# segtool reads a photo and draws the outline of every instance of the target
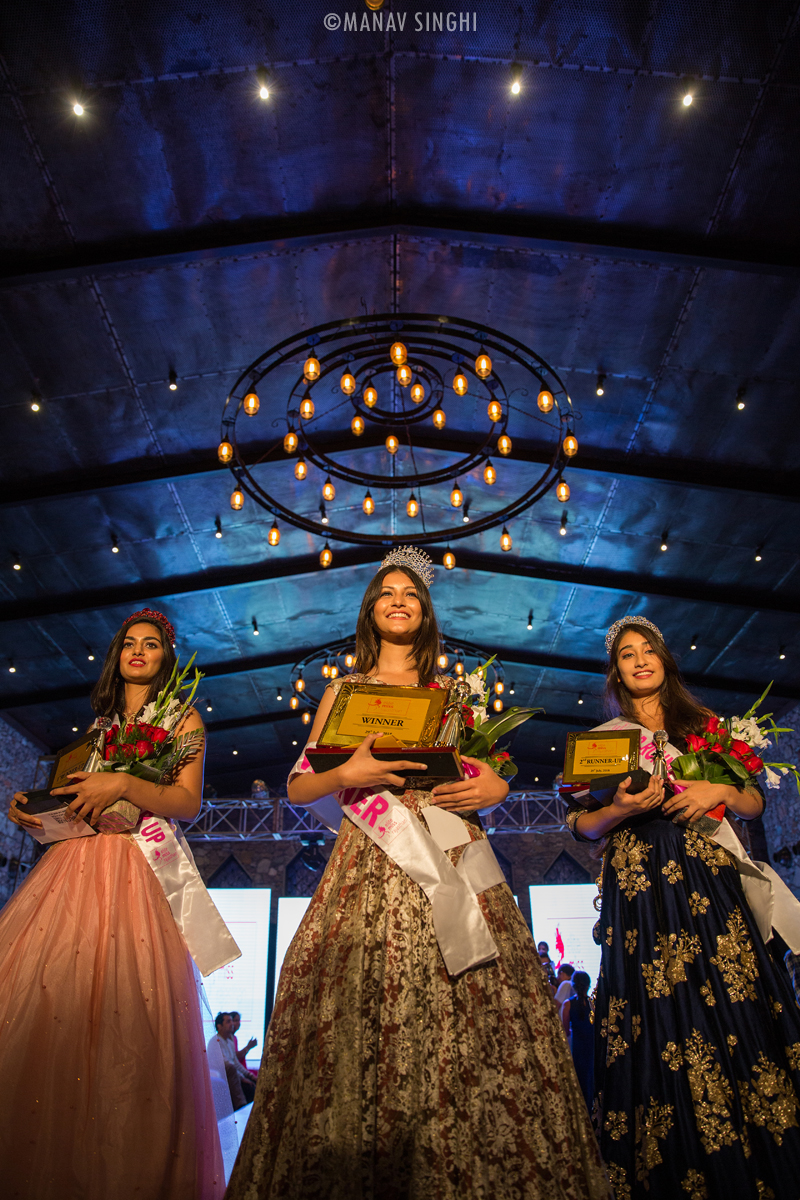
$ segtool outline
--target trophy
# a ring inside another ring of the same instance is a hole
[[[564,800],[573,799],[590,811],[611,804],[619,784],[630,776],[629,794],[638,794],[650,784],[651,774],[639,766],[640,744],[640,731],[636,729],[607,729],[568,734],[563,780],[558,792]]]

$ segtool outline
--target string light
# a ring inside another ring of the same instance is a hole
[[[476,373],[481,379],[485,379],[491,374],[492,368],[492,360],[485,352],[481,352],[475,362],[475,369]]]
[[[330,678],[333,679],[337,678],[339,674],[339,667],[335,664],[331,664],[330,671]]]
[[[217,539],[221,539],[223,535],[220,516],[215,516],[215,525],[216,529],[215,536]]]
[[[785,651],[783,647],[780,648],[779,656],[779,660],[785,660],[786,656]]]
[[[453,552],[449,549],[447,549],[443,557],[443,564],[446,570],[452,570],[456,565],[456,558]]]
[[[169,390],[176,391],[178,386],[176,373],[174,369],[170,369],[169,374]]]
[[[469,508],[470,501],[465,501],[462,511],[462,523],[470,523]]]
[[[78,726],[73,726],[72,729],[73,732],[78,732]]]
[[[322,490],[322,494],[324,499],[330,502],[335,498],[335,487],[329,475],[326,479]]]
[[[79,117],[85,115],[85,108],[81,103],[76,101],[72,107],[73,113]]]
[[[540,410],[545,414],[551,412],[554,406],[554,399],[551,392],[546,389],[542,389],[539,393],[537,399],[537,404]]]
[[[362,502],[362,509],[366,515],[372,515],[375,510],[375,503],[369,491],[368,490]]]
[[[512,448],[512,440],[507,434],[503,434],[498,438],[497,447],[498,452],[503,456],[507,456],[510,455]]]
[[[300,458],[295,464],[294,473],[296,479],[300,481],[304,480],[307,475],[307,465],[304,459]]]
[[[687,107],[691,105],[693,101],[693,95],[690,93],[685,93],[682,100],[683,105]]]
[[[697,648],[697,635],[694,635],[691,640],[690,649],[691,651],[695,651]]]
[[[662,535],[662,540],[660,546],[660,550],[665,553],[668,549],[668,531],[665,530]]]
[[[483,474],[484,482],[488,485],[493,485],[496,481],[497,475],[496,470],[490,460],[487,460]]]
[[[16,668],[14,664],[13,660],[9,660],[9,665],[8,669],[9,673],[16,673]]]
[[[319,507],[320,515],[320,519],[321,523],[325,525],[329,524],[329,519],[326,508],[324,502],[321,502]]]
[[[260,407],[260,401],[258,396],[253,390],[244,397],[243,404],[243,408],[246,415],[251,416],[256,415]]]
[[[606,374],[599,374],[597,378],[596,395],[599,397],[604,395],[604,385],[606,378]]]
[[[294,688],[295,692],[302,694],[305,689],[305,681],[302,674],[302,671],[298,671],[298,676],[294,683]]]
[[[501,550],[506,551],[510,551],[512,548],[512,538],[505,526],[504,525],[501,536],[500,541]]]
[[[406,506],[407,515],[412,518],[416,517],[419,512],[419,504],[413,492],[412,491]]]
[[[341,390],[347,395],[351,395],[355,390],[357,385],[354,376],[349,372],[345,372],[341,378],[340,383]]]
[[[333,560],[333,555],[327,540],[319,556],[320,565],[324,568],[326,568],[330,566]]]
[[[424,400],[425,394],[425,389],[421,382],[417,379],[411,388],[410,395],[411,400],[416,404],[420,403]]]
[[[233,756],[238,756],[238,749],[234,748],[232,751]]]
[[[311,713],[307,710],[303,711],[301,719],[303,724],[307,725],[311,723]]]
[[[755,562],[762,562],[762,551],[763,547],[757,547],[755,555],[755,559],[754,557]]]
[[[494,424],[502,418],[502,406],[500,402],[493,398],[488,405],[487,412],[490,419]]]
[[[111,535],[112,544],[111,548],[111,552],[115,554],[119,553],[119,547],[117,538],[115,534]]]
[[[269,90],[266,85],[262,85],[259,90],[259,98],[264,101],[269,100]]]
[[[273,547],[277,546],[279,544],[281,535],[275,519],[267,535],[268,544]]]
[[[356,414],[351,421],[351,430],[354,435],[359,437],[364,433],[365,427],[365,423],[363,419],[360,415]]]
[[[244,493],[237,487],[232,493],[230,499],[230,505],[233,510],[237,511],[242,509],[244,502]]]
[[[13,570],[18,571],[22,570],[22,565],[19,561],[15,561],[12,565]]]
[[[321,673],[324,678],[328,679],[330,676],[330,672],[331,670],[330,665],[326,659],[321,668]]]
[[[559,532],[561,536],[566,536],[568,520],[568,512],[564,511],[562,515],[561,520]]]
[[[443,429],[446,423],[446,415],[443,409],[437,408],[432,415],[432,422],[437,429]]]
[[[219,461],[226,465],[233,457],[233,448],[230,442],[224,440],[219,443],[217,454]]]
[[[320,361],[312,355],[304,363],[303,371],[305,379],[311,382],[319,378],[321,371]]]
[[[295,695],[291,695],[289,703],[290,709],[295,710],[299,707],[299,698]]]
[[[505,691],[505,686],[504,682],[502,678],[498,677],[495,681],[494,690],[497,695],[501,695]]]
[[[87,655],[87,660],[91,662],[95,661],[95,657],[90,648],[89,651]]]
[[[503,700],[499,696],[494,699],[492,706],[495,712],[499,713],[503,711],[504,705]]]
[[[460,508],[463,504],[463,494],[458,484],[458,480],[454,484],[450,494],[450,502],[453,508]]]
[[[397,369],[396,377],[400,385],[405,388],[410,384],[413,377],[413,373],[408,365],[404,364]]]
[[[583,692],[579,693],[578,702],[577,700],[578,705],[583,705],[584,702],[583,697]]]
[[[457,395],[462,396],[468,391],[468,382],[466,376],[461,373],[457,373],[453,381],[453,388]]]
[[[259,636],[259,630],[257,620],[254,616],[252,619],[253,632],[253,636]]]
[[[440,653],[437,659],[437,666],[442,670],[446,670],[449,664],[448,656],[444,653]]]
[[[556,489],[556,493],[557,499],[561,502],[567,502],[570,497],[570,487],[563,479],[559,479]]]
[[[390,357],[392,361],[396,366],[400,366],[406,363],[407,357],[407,350],[404,344],[398,341],[391,346],[390,353]]]
[[[515,695],[515,684],[513,680],[510,685],[509,692],[510,695]]]
[[[377,402],[378,396],[377,390],[374,386],[370,385],[364,389],[363,396],[363,400],[366,405],[371,408],[375,406]]]
[[[290,427],[283,440],[283,445],[284,451],[288,454],[292,454],[297,450],[299,442],[298,436],[294,429]]]
[[[568,430],[567,434],[562,444],[564,452],[567,457],[574,457],[578,451],[578,442],[572,430]]]
[[[394,455],[397,451],[399,447],[399,442],[396,436],[391,434],[385,439],[385,447],[389,454]]]
[[[527,625],[527,629],[530,631],[533,627],[533,609],[529,610]]]
[[[348,653],[345,657],[345,665],[348,669],[352,669],[354,665],[355,661],[355,657],[353,653]]]
[[[279,686],[276,691],[276,699],[279,703],[283,700],[282,690]]]
[[[745,394],[745,387],[740,387],[737,392],[736,398],[737,404],[737,409],[740,411],[745,408],[745,403],[743,398]]]
[[[300,416],[303,420],[309,420],[314,416],[315,408],[314,401],[308,392],[303,397],[301,401],[299,410]]]
[[[212,706],[210,702],[207,702],[206,707],[206,711],[208,712],[212,712],[213,710]]]
[[[32,393],[30,407],[33,412],[39,412],[41,405],[41,397],[36,393]]]

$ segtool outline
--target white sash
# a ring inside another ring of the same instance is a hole
[[[794,953],[800,953],[800,903],[785,883],[769,864],[750,859],[729,821],[724,818],[710,839],[724,847],[734,858],[744,894],[765,943],[771,938],[773,930],[777,931]],[[608,729],[639,728],[643,734],[640,767],[651,772],[654,753],[654,744],[651,730],[623,718],[616,718],[596,728],[600,730]],[[668,742],[664,749],[668,768],[680,752]]]

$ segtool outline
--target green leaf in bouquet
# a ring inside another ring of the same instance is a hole
[[[672,762],[671,767],[672,772],[676,778],[682,780],[686,779],[697,780],[704,778],[702,766],[697,754],[694,752],[690,752],[677,758]]]
[[[742,719],[745,720],[753,716],[764,700],[771,689],[774,681],[770,681],[759,699],[747,710]]]
[[[744,766],[742,762],[733,756],[723,753],[715,756],[724,761],[729,770],[740,779],[747,780],[750,778],[750,774]]]
[[[470,757],[480,758],[488,756],[490,748],[490,744],[483,732],[473,729],[466,729],[461,741],[459,748],[460,754],[465,754]]]
[[[491,746],[496,743],[498,739],[508,733],[534,716],[545,711],[542,707],[531,708],[513,707],[503,713],[482,722],[480,729],[481,734],[485,736]]]

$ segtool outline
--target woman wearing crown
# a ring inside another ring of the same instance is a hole
[[[0,914],[0,1177],[4,1196],[28,1200],[128,1200],[212,1200],[224,1193],[224,1174],[192,961],[164,892],[136,834],[144,827],[165,846],[173,842],[171,818],[192,818],[200,808],[203,772],[202,724],[196,713],[173,701],[157,728],[166,736],[194,731],[200,749],[180,765],[171,783],[159,785],[123,772],[75,773],[62,793],[76,793],[69,807],[75,823],[84,819],[96,829],[126,829],[70,838],[52,845]],[[92,701],[99,727],[151,718],[156,695],[168,684],[175,661],[174,630],[164,615],[147,609],[128,618],[112,641]],[[26,795],[15,794],[9,816],[24,829],[36,831],[43,823],[25,812]]]
[[[508,787],[488,765],[469,758],[470,778],[427,791],[408,789],[398,771],[425,767],[407,757],[386,763],[369,753],[376,736],[370,734],[341,768],[313,774],[304,752],[289,778],[289,799],[306,806],[334,793],[341,826],[329,862],[283,965],[253,1109],[228,1189],[227,1200],[526,1200],[609,1196],[582,1096],[533,941],[490,848],[476,811],[502,802]],[[440,638],[428,588],[433,574],[427,554],[407,549],[390,552],[364,594],[356,632],[357,681],[397,686],[451,686],[453,681],[435,674]],[[424,815],[432,806],[450,816],[460,835],[435,843]],[[326,688],[311,733],[310,746],[321,733],[342,680]]]
[[[763,812],[764,795],[749,783],[740,788],[699,780],[665,798],[664,779],[655,773],[644,791],[630,795],[631,778],[621,784],[609,805],[589,812],[572,800],[566,819],[575,837],[604,844],[599,932],[603,956],[595,1006],[595,1084],[601,1149],[619,1200],[672,1200],[685,1195],[711,1200],[730,1195],[742,1200],[796,1200],[800,1177],[800,1018],[786,973],[775,967],[740,881],[757,878],[769,889],[768,877],[746,858],[728,821],[715,826],[708,813],[751,820]],[[714,718],[685,690],[674,659],[656,626],[641,616],[627,616],[608,631],[607,701],[620,715],[597,728],[640,731],[640,766],[652,773],[664,729],[669,737],[663,752],[668,768]]]

